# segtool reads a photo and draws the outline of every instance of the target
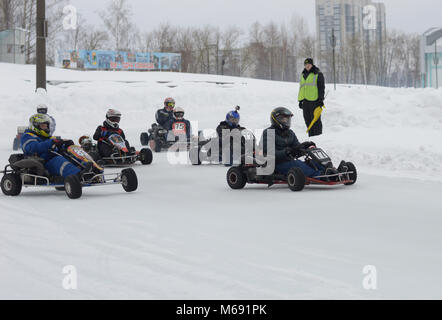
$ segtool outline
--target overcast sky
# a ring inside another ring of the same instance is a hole
[[[289,21],[291,16],[295,14],[302,16],[308,21],[310,30],[315,33],[315,0],[309,0],[172,0],[128,0],[132,6],[134,14],[133,19],[142,32],[149,30],[164,22],[182,26],[199,26],[207,24],[222,27],[233,25],[246,29],[255,21],[266,23],[272,20],[276,22]],[[410,32],[422,33],[431,27],[442,26],[442,0],[378,0],[386,4],[387,18],[387,28],[392,28]],[[71,0],[70,2],[90,23],[101,24],[97,12],[105,8],[110,0]]]

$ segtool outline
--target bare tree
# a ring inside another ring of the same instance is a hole
[[[133,26],[131,22],[132,13],[132,9],[126,0],[111,0],[108,6],[105,10],[100,12],[100,16],[103,22],[106,29],[109,33],[112,44],[113,49],[120,51],[129,49],[132,37]]]

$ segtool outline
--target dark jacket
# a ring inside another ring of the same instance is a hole
[[[293,157],[289,155],[287,151],[292,148],[298,147],[300,144],[296,135],[291,129],[283,130],[272,126],[264,130],[261,140],[260,144],[260,148],[265,156],[267,156],[267,137],[269,129],[275,129],[275,160],[276,164],[286,162],[293,160]]]
[[[221,121],[216,130],[218,136],[219,144],[219,152],[222,153],[222,143],[223,145],[222,136],[222,132],[223,130],[227,130],[231,131],[232,130],[237,129],[240,131],[244,130],[245,128],[240,126],[234,127],[230,126],[227,121],[223,121],[222,123]],[[231,137],[230,140],[230,150],[232,153],[233,149],[233,137]]]
[[[173,118],[167,122],[163,127],[164,127],[164,129],[171,131],[173,130],[173,126],[177,123],[184,123],[185,125],[185,129],[187,138],[190,138],[191,132],[191,126],[190,121],[184,119],[182,120],[178,120],[174,118]]]
[[[168,111],[163,108],[164,109],[161,109],[157,110],[155,117],[158,124],[163,127],[165,128],[166,123],[173,119],[173,111]]]
[[[93,137],[93,139],[100,142],[104,140],[107,140],[108,137],[113,134],[117,134],[121,136],[126,141],[124,131],[120,128],[117,129],[113,128],[106,123],[106,121],[104,121],[102,126],[98,126]]]
[[[306,80],[310,73],[315,73],[313,74],[318,75],[317,88],[318,86],[318,101],[324,101],[325,91],[325,81],[323,73],[320,70],[320,69],[315,66],[314,65],[310,71],[310,72],[305,69],[303,70],[302,75]]]

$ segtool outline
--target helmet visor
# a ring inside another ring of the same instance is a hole
[[[108,120],[115,123],[119,123],[121,118],[119,117],[113,117],[115,116],[107,118],[110,119]]]
[[[278,119],[278,120],[284,127],[289,128],[291,127],[291,122],[292,116],[285,115],[281,115]]]
[[[46,108],[40,108],[36,110],[38,111],[37,112],[41,114],[47,114],[48,109]]]
[[[237,125],[238,125],[240,120],[239,118],[231,117],[230,116],[229,120],[232,124]]]
[[[165,105],[166,110],[168,111],[172,111],[174,109],[175,105],[175,103],[173,102],[166,102]]]
[[[184,117],[184,112],[177,112],[175,113],[174,113],[176,118],[179,118],[180,119]]]

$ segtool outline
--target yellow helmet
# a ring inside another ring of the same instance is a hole
[[[34,114],[29,120],[29,129],[33,131],[34,133],[38,135],[46,138],[50,137],[50,126],[51,120],[49,116],[45,114]],[[41,127],[39,127],[43,124],[47,124],[46,128],[45,129],[41,129]]]

